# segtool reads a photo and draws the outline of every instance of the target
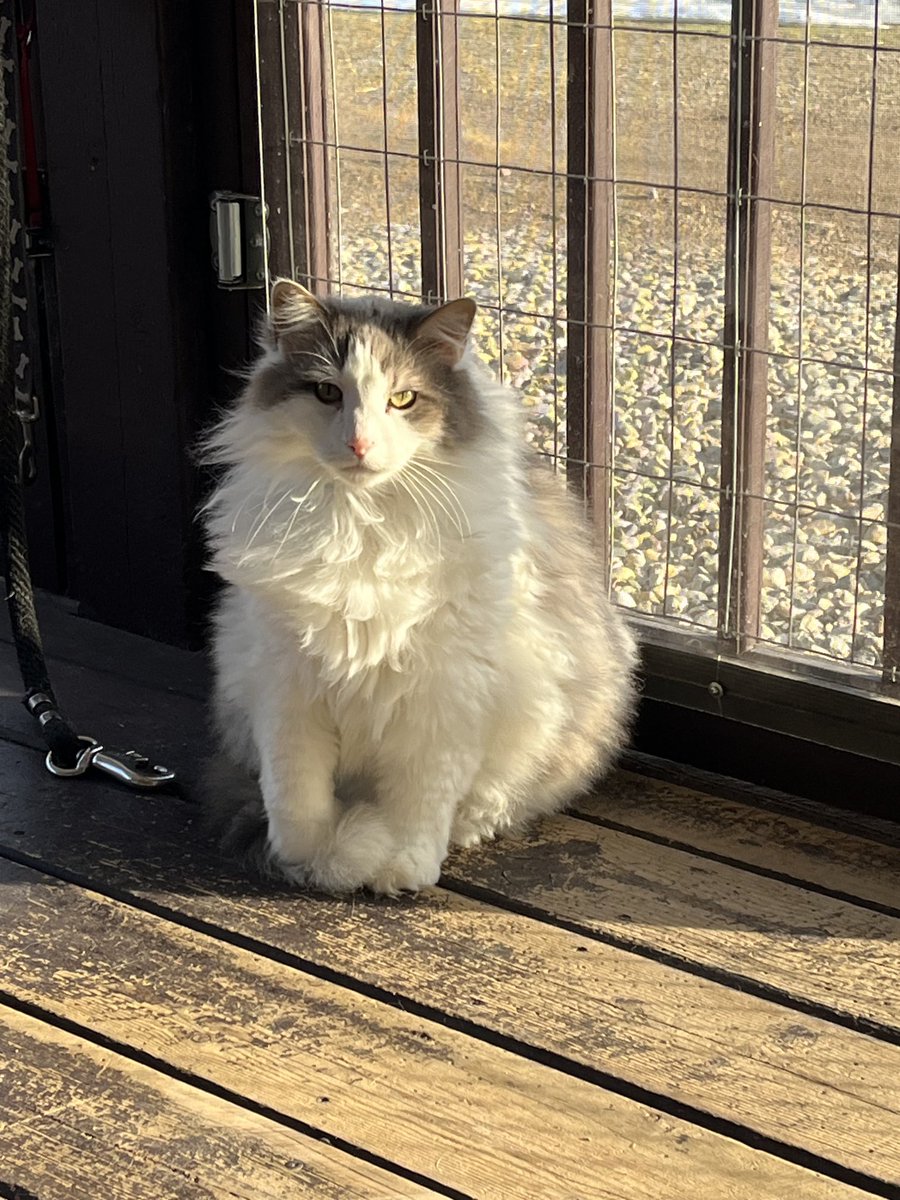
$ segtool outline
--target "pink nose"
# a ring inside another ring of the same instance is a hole
[[[372,442],[368,439],[362,436],[358,436],[347,443],[348,446],[353,452],[360,461],[372,447]]]

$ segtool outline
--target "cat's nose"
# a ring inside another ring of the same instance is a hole
[[[372,442],[364,436],[358,436],[346,443],[353,452],[360,461],[372,447]]]

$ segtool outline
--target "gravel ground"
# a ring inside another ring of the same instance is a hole
[[[671,129],[675,103],[685,129],[679,149],[679,187],[722,187],[727,104],[726,41],[682,38],[680,81],[669,93],[657,83],[672,71],[671,40],[640,32],[618,44],[618,175],[653,180],[656,185],[620,184],[616,236],[615,453],[612,589],[619,604],[712,628],[716,621],[723,351],[724,201],[695,191],[679,193],[677,215],[667,183],[674,183]],[[898,221],[809,208],[804,219],[802,265],[799,209],[784,203],[773,207],[764,529],[763,636],[774,643],[872,667],[880,661],[897,275]],[[565,194],[544,175],[469,167],[464,174],[467,291],[483,304],[476,332],[480,354],[522,393],[529,442],[549,454],[565,454]],[[345,285],[420,292],[416,164],[400,156],[390,160],[390,272],[383,157],[344,152],[341,157],[341,272]],[[808,87],[806,199],[824,205],[866,206],[871,55],[858,49],[821,47]],[[504,125],[499,160],[534,170],[553,166],[546,89],[552,81],[546,52],[529,78],[528,101],[515,102],[501,82]],[[336,32],[336,55],[344,127],[353,126],[353,144],[381,148],[384,136],[371,117],[371,92],[381,90],[380,66],[359,52],[367,27],[347,24]],[[497,149],[493,96],[497,63],[492,44],[463,41],[464,156],[493,162]],[[798,201],[802,139],[802,46],[780,52],[776,197]],[[884,212],[900,212],[895,154],[900,131],[900,55],[891,55],[879,77],[872,199]],[[394,17],[388,146],[395,151],[415,146],[409,111],[411,24]],[[517,29],[500,48],[506,81],[517,60],[538,55],[540,30]],[[557,129],[557,168],[566,136]],[[845,42],[856,34],[832,31]],[[496,228],[498,185],[501,231]],[[566,79],[562,60],[555,80]]]

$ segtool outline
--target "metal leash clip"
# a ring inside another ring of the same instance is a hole
[[[79,741],[85,743],[85,748],[79,754],[74,766],[66,768],[54,762],[52,751],[45,756],[45,765],[52,774],[61,777],[81,776],[93,766],[127,785],[145,789],[153,789],[175,781],[175,772],[163,766],[152,764],[147,757],[134,750],[121,751],[104,748],[97,740],[87,736],[80,736]]]

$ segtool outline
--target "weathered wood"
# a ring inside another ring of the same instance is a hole
[[[425,899],[389,908],[370,900],[317,902],[314,909],[298,897],[230,905],[214,893],[178,898],[179,908],[334,970],[582,1064],[861,1171],[900,1183],[900,1049],[622,951],[466,898],[439,891]]]
[[[316,899],[244,882],[201,859],[179,812],[164,808],[154,821],[153,807],[111,798],[97,803],[88,796],[73,813],[33,769],[27,773],[35,811],[0,800],[0,840],[80,873],[100,887],[127,891],[165,907],[400,996],[617,1077],[636,1086],[691,1105],[855,1169],[900,1182],[900,1143],[889,1135],[889,1123],[900,1125],[900,1049],[571,932],[443,891],[394,905],[357,897],[352,902]],[[19,819],[29,832],[16,839],[10,830]]]
[[[451,874],[583,925],[712,968],[729,971],[848,1015],[900,1026],[894,995],[895,980],[900,976],[900,920],[733,867],[570,818],[556,818],[522,841],[504,840],[473,855],[459,857],[451,867]],[[139,704],[137,695],[126,720],[114,702],[90,693],[90,710],[104,728],[116,720],[127,725],[132,742],[146,732],[148,752],[171,757],[174,766],[196,771],[200,715],[187,699],[166,697],[167,721],[178,724],[164,739],[154,735],[150,692]],[[68,681],[62,668],[59,672],[61,693]],[[115,809],[121,811],[127,800],[116,798]]]
[[[432,1191],[293,1130],[14,1010],[0,1008],[0,1178],[45,1200],[97,1200],[101,1196],[123,1200],[196,1200],[200,1197],[238,1197],[242,1200],[277,1200],[300,1195],[327,1200],[382,1200],[434,1196]]]
[[[547,1200],[586,1196],[624,1200],[784,1197],[830,1200],[862,1194],[852,1188],[636,1103],[298,971],[22,867],[0,866],[0,913],[8,948],[5,980],[15,996],[152,1055],[176,1067],[356,1144],[445,1185],[485,1198],[536,1194]]]
[[[197,699],[179,693],[150,688],[69,662],[54,660],[50,669],[53,684],[63,710],[70,715],[79,732],[96,737],[108,745],[124,748],[123,741],[161,759],[177,769],[187,778],[194,776],[206,749],[207,720],[203,705]],[[0,708],[0,735],[45,750],[37,727],[19,701],[22,691],[21,680],[11,654],[0,654],[0,692],[8,698]]]
[[[499,842],[451,862],[448,876],[479,885],[567,920],[649,950],[684,959],[687,963],[753,980],[848,1017],[875,1020],[900,1030],[895,984],[900,975],[900,920],[791,885],[568,817],[547,820],[529,836],[515,842]]]
[[[777,811],[756,808],[736,800],[728,800],[626,771],[617,771],[601,784],[594,794],[578,800],[573,809],[578,813],[611,820],[637,830],[689,844],[697,849],[720,855],[870,901],[900,908],[900,846],[889,846],[844,832],[838,832]]]
[[[848,807],[838,808],[831,803],[819,801],[745,779],[722,775],[707,769],[670,760],[631,748],[621,755],[621,769],[644,778],[650,778],[706,795],[739,802],[753,809],[767,810],[845,835],[892,847],[900,847],[900,822]],[[868,760],[869,771],[868,778],[872,779],[872,760]],[[858,772],[864,769],[857,758],[856,767]],[[822,747],[812,747],[812,754],[820,752]]]

